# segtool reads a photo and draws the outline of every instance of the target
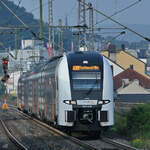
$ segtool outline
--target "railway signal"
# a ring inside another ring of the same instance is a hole
[[[8,66],[8,61],[7,57],[3,57],[2,62],[4,74],[7,74]]]
[[[7,57],[3,57],[2,60],[2,64],[3,68],[4,76],[1,80],[2,82],[6,82],[9,78],[8,71],[8,58]]]

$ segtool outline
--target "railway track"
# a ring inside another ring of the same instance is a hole
[[[5,124],[4,121],[0,120],[0,122],[3,128],[4,129],[7,136],[10,140],[11,142],[15,144],[18,149],[24,150],[28,150],[28,148],[23,145],[19,140],[17,140],[15,136],[13,136]]]
[[[88,140],[84,141],[86,142],[94,147],[98,149],[100,147],[101,149],[99,150],[139,150],[135,148],[125,144],[117,142],[117,141],[104,137],[101,137],[101,139],[93,140]]]
[[[10,107],[16,110],[18,114],[23,115],[26,119],[31,120],[44,127],[51,131],[52,131],[57,134],[58,134],[64,138],[70,140],[78,145],[79,145],[85,149],[88,150],[137,150],[137,149],[116,141],[108,138],[103,137],[100,139],[96,140],[92,140],[88,141],[89,140],[83,141],[82,141],[78,139],[68,135],[52,127],[47,124],[40,121],[26,114],[21,111],[18,111],[15,106]]]
[[[19,113],[23,115],[29,119],[33,119],[31,120],[33,121],[44,127],[45,127],[49,130],[55,132],[57,134],[58,134],[66,139],[70,140],[75,143],[81,146],[87,150],[98,150],[98,149],[86,143],[81,141],[78,139],[73,137],[66,134],[61,131],[59,131],[59,130],[52,127],[48,125],[47,124],[40,121],[36,119],[31,117],[31,116],[26,115],[28,114],[23,114],[25,113],[19,111]]]
[[[90,145],[81,141],[80,140],[66,134],[48,125],[47,124],[40,121],[34,118],[29,115],[26,114],[22,112],[17,110],[16,107],[12,106],[9,106],[9,108],[15,110],[17,113],[25,118],[24,120],[31,121],[35,123],[36,123],[37,126],[41,126],[47,129],[45,130],[48,130],[48,133],[53,133],[53,137],[54,136],[60,137],[58,136],[64,137],[62,138],[68,141],[71,141],[69,142],[70,146],[73,145],[77,145],[78,149],[77,147],[76,149],[87,150],[98,150],[97,148],[93,147]],[[74,149],[73,147],[67,148],[70,150],[70,149]],[[74,144],[71,144],[72,143]]]
[[[103,137],[102,140],[103,141],[117,147],[118,149],[123,150],[139,150],[135,148],[130,146],[116,141],[108,138]]]

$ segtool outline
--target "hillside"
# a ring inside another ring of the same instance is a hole
[[[30,13],[26,11],[27,10],[23,7],[18,7],[14,2],[7,0],[5,2],[10,9],[14,12],[15,12],[17,16],[23,20],[23,22],[29,26],[36,26],[35,28],[32,28],[32,32],[33,30],[39,37],[40,28],[38,27],[37,26],[40,26],[40,21],[34,18],[33,14]],[[14,30],[1,30],[0,33],[0,49],[1,51],[5,49],[5,48],[9,48],[14,49],[15,47],[15,34],[14,34],[16,31]],[[0,25],[1,27],[14,26],[24,26],[8,11],[7,7],[6,9],[0,2],[0,16],[1,20]],[[72,31],[70,30],[65,30],[67,29],[63,30],[63,45],[65,49],[70,51],[71,49],[71,44],[73,38],[76,44],[77,38],[72,36]],[[32,39],[33,37],[33,36],[29,31],[22,29],[21,30],[17,30],[17,41],[18,41],[17,47],[20,48],[21,40],[24,39]],[[45,38],[44,39],[45,46],[48,39],[48,28],[46,24],[47,23],[44,23],[43,28],[43,33]],[[58,41],[58,33],[56,29],[55,31],[55,49],[58,49],[58,45],[56,44]]]
[[[25,8],[21,7],[19,7],[12,2],[7,0],[5,0],[5,2],[9,8],[19,16],[24,22],[26,24],[30,26],[31,25],[39,25],[39,21],[35,19],[34,18],[32,14],[27,12]],[[22,27],[22,24],[9,12],[7,8],[0,3],[0,19],[1,17],[0,26],[3,27],[12,26],[17,25],[21,25]],[[14,33],[15,30],[2,30],[1,28],[0,35],[0,41],[1,41],[0,45],[0,49],[4,49],[4,47],[9,48],[10,46],[13,50],[15,44],[13,43],[15,42],[14,37],[15,36]],[[32,37],[31,33],[22,29],[17,31],[18,46],[19,48],[20,40],[21,39],[27,39]],[[38,31],[39,29],[37,27],[36,29],[32,29],[37,33],[40,31]],[[1,46],[2,45],[4,46]]]
[[[40,25],[39,20],[35,19],[32,13],[27,12],[25,8],[23,7],[19,7],[13,2],[9,0],[5,0],[5,2],[9,8],[15,12],[24,22],[26,24],[29,26],[35,25],[38,26]],[[144,46],[139,42],[140,43],[135,43],[135,41],[142,41],[143,39],[132,33],[126,30],[126,34],[112,41],[113,42],[114,42],[116,46],[120,48],[122,44],[126,44],[126,47],[135,49],[138,48],[144,48]],[[4,50],[5,48],[9,48],[14,49],[15,45],[15,30],[2,30],[1,28],[0,33],[0,50]],[[0,26],[3,27],[21,25],[22,27],[22,24],[9,12],[7,8],[5,8],[0,2],[0,19],[1,17]],[[63,39],[63,45],[65,49],[70,51],[71,49],[71,44],[73,40],[74,42],[74,48],[78,48],[77,37],[78,36],[74,36],[71,30],[66,30],[66,29],[62,31]],[[139,33],[143,34],[145,36],[150,38],[150,33],[146,31],[149,31],[150,25],[139,25],[133,24],[135,25],[125,25],[136,31]],[[22,39],[32,39],[33,35],[28,31],[23,29],[19,30],[17,30],[17,40],[18,42],[17,47],[20,48],[20,44]],[[105,39],[101,37],[101,32],[96,35],[95,36],[95,42],[99,42],[103,39],[106,45],[107,41],[112,39],[117,35],[111,35],[112,37],[108,37],[106,36],[111,36],[106,34],[105,35]],[[58,33],[56,29],[55,32],[55,49],[59,48],[58,47],[58,43],[57,45],[58,39]],[[43,30],[44,34],[45,37],[46,35],[48,40],[48,29],[45,22]],[[37,35],[39,35],[39,27],[37,27],[32,29]],[[109,25],[105,24],[104,27],[112,27],[112,25]],[[44,43],[48,42],[45,38]],[[88,39],[88,35],[87,33],[87,37]],[[104,35],[105,34],[102,34],[103,37]],[[148,43],[145,44],[148,45]]]

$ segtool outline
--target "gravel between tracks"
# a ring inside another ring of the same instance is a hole
[[[11,142],[7,136],[5,131],[2,126],[2,124],[0,124],[0,150],[17,150],[18,148]],[[2,119],[3,113],[4,113],[0,108],[0,119]]]
[[[14,111],[10,109],[8,109],[8,111],[4,113],[4,112],[0,114],[0,116],[5,122],[12,134],[18,139],[26,146],[30,149],[35,150],[71,150],[84,150],[84,148],[58,135],[53,132],[48,131],[47,129],[29,119],[23,118],[22,116],[18,114]]]

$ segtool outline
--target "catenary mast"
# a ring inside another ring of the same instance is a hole
[[[54,35],[53,22],[53,0],[48,0],[48,16],[49,30],[49,45],[50,43],[53,49],[54,47]]]
[[[94,50],[94,21],[93,8],[91,3],[89,3],[89,47],[88,47],[90,51],[93,50]]]
[[[86,21],[86,7],[84,3],[85,3],[85,0],[79,0],[78,3],[78,24],[79,28],[78,41],[78,47],[80,50],[80,47],[84,47],[85,50],[86,48],[86,26],[87,28]],[[82,25],[82,29],[81,27]]]

